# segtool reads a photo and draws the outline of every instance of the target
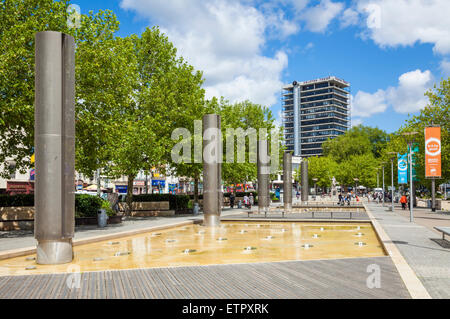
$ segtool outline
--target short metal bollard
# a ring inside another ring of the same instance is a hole
[[[102,228],[106,227],[108,218],[107,214],[105,209],[100,209],[98,212],[98,227]]]
[[[193,215],[198,215],[199,213],[199,205],[198,203],[194,203],[193,208]]]

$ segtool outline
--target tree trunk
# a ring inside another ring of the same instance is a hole
[[[134,176],[128,176],[127,196],[126,198],[127,206],[127,214],[130,215],[131,215],[132,206],[133,198],[133,188]]]
[[[194,203],[198,203],[199,193],[199,179],[197,175],[194,179]]]

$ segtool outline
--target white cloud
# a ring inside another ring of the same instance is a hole
[[[396,88],[390,87],[386,92],[386,98],[393,107],[396,112],[401,113],[413,113],[419,111],[427,105],[427,99],[424,95],[425,91],[432,86],[433,78],[431,73],[429,70],[422,72],[420,69],[402,74],[399,78],[399,84]]]
[[[357,2],[355,9],[362,15],[365,16],[368,28],[367,34],[374,42],[382,47],[411,46],[417,42],[422,43],[429,43],[434,45],[433,49],[436,53],[443,54],[450,54],[450,1],[445,0],[361,0]]]
[[[343,13],[341,17],[340,16],[341,23],[341,27],[345,28],[346,27],[353,25],[357,25],[359,22],[359,13],[353,9],[351,8],[347,8]]]
[[[246,99],[269,106],[277,102],[277,96],[282,85],[281,78],[282,71],[287,67],[288,59],[285,51],[278,51],[271,57],[265,56],[262,52],[269,33],[274,34],[278,33],[282,38],[298,31],[298,27],[284,17],[283,13],[274,9],[263,12],[252,6],[250,1],[216,0],[212,1],[192,0],[187,1],[179,0],[166,1],[158,0],[122,0],[121,7],[125,9],[132,10],[160,27],[178,49],[179,54],[186,58],[188,62],[198,69],[204,71],[206,94],[208,98],[215,96],[223,96],[232,101],[238,101]]]
[[[363,117],[369,117],[374,114],[383,112],[387,109],[387,105],[385,91],[380,89],[376,92],[372,94],[362,91],[358,91],[355,97],[352,97],[352,116]]]
[[[362,91],[358,91],[356,95],[352,100],[352,116],[363,117],[369,117],[374,114],[384,112],[389,105],[398,113],[412,113],[417,112],[427,105],[427,99],[424,95],[425,91],[431,87],[433,83],[433,77],[429,69],[423,72],[417,68],[417,70],[405,73],[400,76],[398,86],[394,87],[390,87],[385,90],[380,89],[374,93],[369,93]]]
[[[440,66],[442,73],[446,76],[450,76],[450,61],[445,59],[441,61]]]
[[[351,123],[352,127],[359,126],[357,125],[363,124],[363,120],[360,118],[352,118],[352,119]]]
[[[303,10],[300,14],[300,19],[305,21],[307,29],[313,32],[325,32],[325,31],[330,23],[344,8],[344,4],[339,2],[333,2],[329,0],[321,0],[319,4],[313,7],[309,7]]]

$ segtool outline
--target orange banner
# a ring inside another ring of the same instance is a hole
[[[441,132],[440,127],[426,127],[425,130],[425,170],[427,178],[432,178],[441,177]]]

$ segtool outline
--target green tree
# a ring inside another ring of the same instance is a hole
[[[197,72],[180,57],[176,56],[176,49],[168,39],[157,27],[151,29],[147,28],[140,37],[135,39],[135,51],[138,68],[138,85],[131,106],[123,108],[124,112],[119,116],[120,126],[113,131],[117,133],[111,144],[111,171],[116,175],[124,175],[128,177],[128,195],[126,200],[131,208],[133,183],[135,177],[140,170],[148,171],[153,167],[164,169],[175,142],[171,138],[172,131],[178,127],[182,127],[188,123],[191,116],[186,116],[182,114],[191,113],[202,106],[203,92],[201,85],[203,81],[201,73]]]
[[[393,134],[390,142],[387,148],[388,151],[403,153],[407,153],[407,140],[401,133],[416,131],[418,134],[414,135],[414,140],[419,146],[419,151],[416,155],[416,172],[418,180],[417,184],[422,185],[430,189],[431,185],[431,180],[425,178],[425,156],[424,147],[425,141],[424,130],[427,126],[436,125],[441,125],[441,149],[442,177],[441,182],[450,180],[450,128],[449,124],[450,114],[450,79],[441,81],[439,86],[435,85],[433,89],[428,90],[425,94],[428,98],[429,102],[419,114],[411,117],[398,131]]]
[[[315,156],[317,157],[312,157],[308,158],[308,170],[309,184],[313,185],[314,183],[312,179],[317,178],[318,179],[316,183],[318,187],[324,188],[331,187],[332,179],[337,173],[338,169],[337,163],[330,157],[319,157]],[[301,177],[301,167],[299,167],[297,175]]]
[[[226,129],[231,128],[236,129],[241,128],[245,131],[252,128],[259,134],[259,128],[265,128],[269,134],[274,125],[274,119],[271,111],[266,107],[247,101],[231,104],[222,98],[220,105],[220,109],[219,113],[222,119],[222,124],[223,138],[226,139]],[[250,149],[249,144],[250,140],[246,138],[245,155],[245,163],[237,163],[237,141],[235,138],[234,163],[226,163],[225,152],[226,154],[225,141],[224,139],[224,157],[222,167],[222,179],[227,184],[231,184],[244,183],[250,181],[255,181],[257,177],[257,168],[256,163],[249,163],[249,157]],[[269,143],[270,146],[270,138]]]
[[[85,40],[78,43],[76,54],[76,170],[88,176],[92,176],[95,170],[107,167],[116,151],[111,146],[121,128],[114,125],[121,122],[123,114],[127,114],[135,105],[135,93],[138,86],[138,69],[134,46],[135,36],[123,38],[113,36],[118,29],[118,23],[112,12],[105,12],[101,11],[95,15],[91,12],[82,18],[81,27],[77,32],[90,34]],[[95,21],[106,21],[103,25]]]
[[[10,173],[6,162],[7,158],[15,161],[17,169],[24,173],[26,168],[30,167],[30,158],[34,141],[34,41],[35,33],[42,31],[49,30],[64,32],[69,32],[66,22],[68,1],[37,0],[0,0],[0,62],[0,137],[0,166],[4,166],[0,173],[6,177]]]

